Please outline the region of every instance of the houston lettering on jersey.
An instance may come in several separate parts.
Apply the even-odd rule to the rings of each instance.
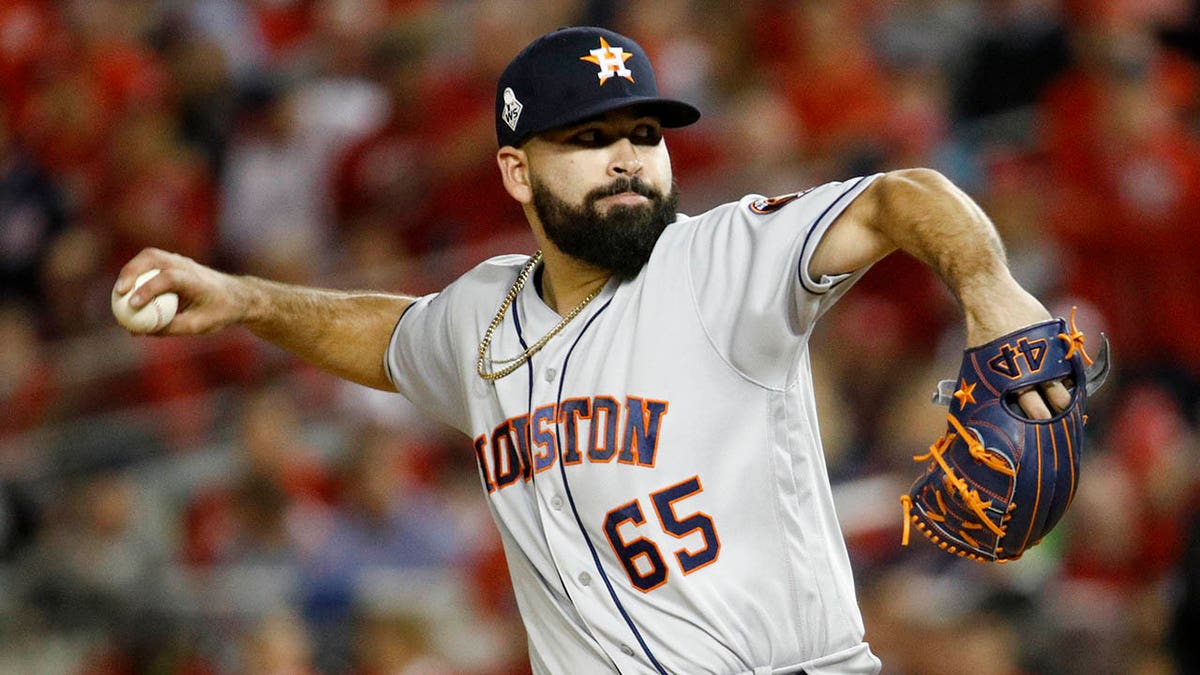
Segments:
[[[668,410],[668,402],[627,396],[623,404],[612,396],[598,395],[590,398],[574,398],[538,407],[533,413],[507,419],[495,427],[490,434],[482,434],[474,440],[475,454],[490,493],[520,481],[529,481],[533,475],[549,469],[559,461],[571,465],[584,463],[608,463],[613,461],[632,466],[653,468],[655,462],[663,418]]]

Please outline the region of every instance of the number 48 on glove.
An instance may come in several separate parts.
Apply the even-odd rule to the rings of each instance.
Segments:
[[[911,525],[949,553],[976,560],[1003,562],[1014,560],[1040,541],[1057,524],[1074,497],[1079,478],[1087,398],[1105,381],[1110,368],[1108,341],[1102,334],[1100,348],[1095,361],[1084,352],[1084,335],[1076,328],[1074,308],[1069,323],[1061,318],[1034,325],[965,351],[958,379],[941,382],[933,402],[948,406],[947,431],[924,454],[913,458],[927,467],[901,499],[905,517],[902,544],[907,545]],[[1071,391],[1070,405],[1047,420],[1029,419],[1017,405],[1017,396],[1031,387],[1060,379]]]

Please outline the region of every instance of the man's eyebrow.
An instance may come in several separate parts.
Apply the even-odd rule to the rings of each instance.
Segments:
[[[606,113],[599,113],[578,121],[565,128],[570,128],[588,125],[604,121],[606,117]]]
[[[601,113],[558,128],[558,130],[565,133],[569,133],[592,125],[605,123],[606,119],[605,114]]]

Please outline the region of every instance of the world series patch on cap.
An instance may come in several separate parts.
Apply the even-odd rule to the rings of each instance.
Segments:
[[[519,146],[531,136],[552,129],[580,122],[609,111],[631,106],[641,106],[649,114],[658,118],[663,127],[689,126],[700,118],[700,111],[684,102],[660,96],[650,62],[643,49],[633,40],[610,30],[594,27],[568,27],[543,35],[523,49],[508,65],[498,81],[496,97],[496,129],[499,146]]]

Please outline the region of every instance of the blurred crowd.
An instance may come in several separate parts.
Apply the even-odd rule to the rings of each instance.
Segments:
[[[1093,351],[1101,331],[1112,339],[1116,371],[1093,401],[1081,485],[1072,509],[1052,536],[1014,565],[961,562],[920,541],[900,549],[900,495],[945,421],[927,397],[938,380],[955,371],[963,337],[955,302],[924,267],[900,255],[882,261],[825,317],[812,344],[824,438],[870,640],[889,674],[1200,673],[1200,208],[1200,1],[1190,0],[192,0],[0,0],[0,671],[29,673],[346,674],[527,673],[524,637],[467,441],[430,422],[403,398],[337,382],[238,331],[187,339],[131,338],[109,315],[110,288],[123,262],[146,245],[173,250],[228,271],[333,287],[429,293],[488,254],[532,250],[521,211],[503,191],[494,162],[493,83],[506,62],[531,39],[562,24],[599,23],[635,37],[654,59],[660,88],[703,109],[700,124],[667,134],[685,214],[754,193],[771,195],[882,170],[923,165],[942,171],[978,201],[998,225],[1017,279],[1064,317],[1074,306]]]

